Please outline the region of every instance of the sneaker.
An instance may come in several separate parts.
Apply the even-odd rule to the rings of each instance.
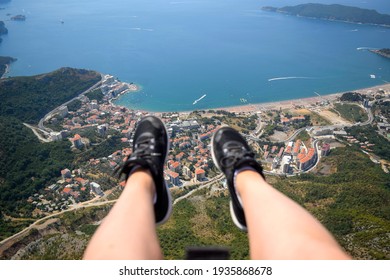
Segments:
[[[211,143],[212,149],[211,151],[213,160],[215,164],[221,172],[223,172],[226,178],[229,191],[231,196],[230,207],[230,211],[233,221],[238,228],[246,232],[247,228],[243,206],[234,186],[234,181],[235,171],[240,169],[247,168],[255,170],[264,178],[261,165],[254,159],[254,154],[244,138],[235,130],[229,127],[222,127],[214,133]]]
[[[133,152],[124,164],[119,175],[125,174],[127,179],[134,170],[140,167],[147,169],[151,172],[156,189],[156,193],[154,205],[155,221],[157,225],[164,223],[170,216],[172,209],[172,201],[169,189],[165,182],[163,170],[169,149],[168,150],[169,141],[167,131],[165,126],[159,118],[152,116],[147,116],[138,123],[133,140]]]

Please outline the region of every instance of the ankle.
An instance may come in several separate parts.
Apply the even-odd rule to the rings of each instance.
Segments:
[[[242,170],[244,171],[239,171],[236,176],[235,185],[236,190],[239,195],[241,196],[251,188],[251,186],[255,186],[258,187],[258,185],[262,183],[267,183],[264,179],[257,171],[253,170]]]
[[[130,174],[125,187],[129,187],[140,186],[152,195],[154,198],[156,194],[156,190],[154,182],[152,175],[149,170],[141,167],[140,167],[138,168],[137,168],[133,171]]]

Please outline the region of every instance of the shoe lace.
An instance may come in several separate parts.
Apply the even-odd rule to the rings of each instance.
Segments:
[[[155,139],[153,138],[146,138],[141,140],[137,143],[135,150],[131,156],[131,158],[149,158],[153,156],[160,156],[163,154],[159,153],[152,152],[154,148],[155,143]]]
[[[226,148],[228,151],[226,155],[227,156],[222,157],[221,162],[222,167],[227,168],[229,168],[233,166],[238,162],[244,158],[249,157],[253,158],[254,157],[254,153],[246,150],[243,146],[237,143],[229,143],[227,147]]]

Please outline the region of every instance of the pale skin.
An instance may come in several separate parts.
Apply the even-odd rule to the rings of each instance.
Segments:
[[[351,259],[348,255],[344,252],[328,231],[310,214],[306,210],[271,186],[256,172],[246,170],[239,173],[236,178],[237,191],[241,198],[246,216],[251,259]],[[162,254],[157,235],[154,221],[153,202],[155,187],[150,173],[145,170],[137,170],[128,179],[124,190],[119,199],[96,232],[90,242],[84,255],[84,259],[162,259]]]

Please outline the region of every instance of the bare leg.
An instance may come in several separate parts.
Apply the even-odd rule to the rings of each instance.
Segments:
[[[155,186],[149,171],[139,170],[133,173],[126,182],[126,186],[117,202],[103,221],[91,240],[84,255],[84,259],[162,259],[162,254],[157,235],[153,207],[153,200],[155,192]]]
[[[237,176],[236,181],[236,188],[241,198],[246,217],[250,247],[250,254],[252,259],[349,259],[349,257],[340,247],[329,232],[310,214],[306,210],[296,203],[272,187],[255,171],[241,171]]]

